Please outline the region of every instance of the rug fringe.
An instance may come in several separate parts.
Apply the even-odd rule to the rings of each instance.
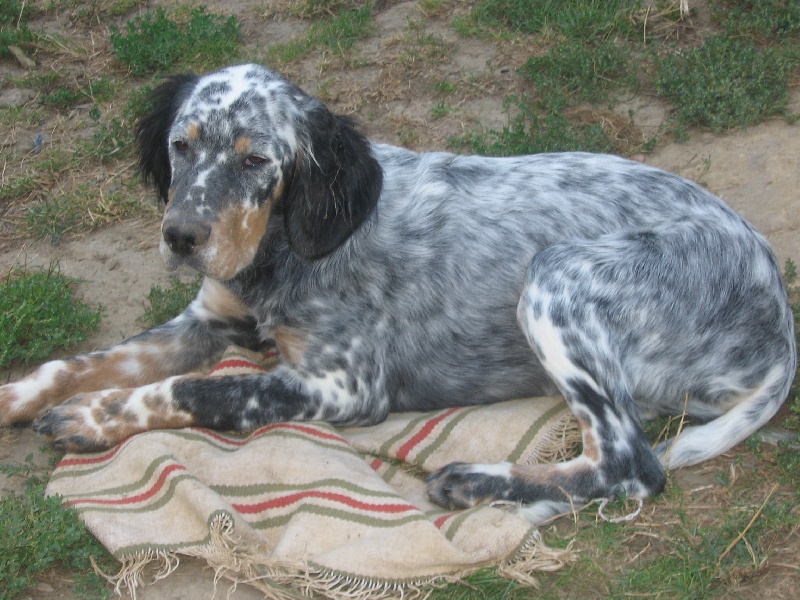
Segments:
[[[411,580],[377,580],[329,570],[312,564],[301,565],[266,561],[263,556],[242,546],[234,533],[234,522],[230,515],[219,514],[210,523],[209,541],[201,546],[180,550],[180,554],[204,559],[214,570],[214,593],[219,580],[226,579],[235,587],[241,584],[252,586],[262,592],[266,600],[298,600],[319,595],[334,600],[425,600],[435,588],[460,581],[475,569],[459,573],[418,578]],[[497,574],[524,585],[538,588],[538,582],[531,574],[536,571],[554,571],[575,559],[570,545],[565,550],[553,549],[545,545],[538,531],[534,529],[513,557],[498,566]],[[155,564],[160,565],[151,583],[169,576],[178,566],[180,560],[176,551],[150,550],[123,557],[122,566],[116,575],[108,575],[94,567],[105,578],[114,585],[114,592],[121,597],[125,592],[135,600],[137,588],[145,583],[144,570]]]
[[[511,558],[499,564],[497,568],[497,573],[504,578],[511,579],[521,584],[538,589],[539,585],[538,580],[531,573],[538,572],[553,572],[576,560],[575,554],[572,550],[572,541],[563,549],[552,548],[546,545],[538,529],[533,529],[528,538]]]
[[[554,424],[540,442],[536,449],[530,454],[524,462],[525,465],[563,462],[577,455],[582,442],[580,427],[571,412],[567,412]]]
[[[97,565],[93,559],[91,560],[94,571],[113,585],[115,594],[122,596],[125,592],[132,600],[136,600],[137,588],[145,584],[144,570],[158,564],[158,568],[149,583],[154,583],[167,577],[179,567],[180,559],[176,553],[168,551],[151,549],[120,558],[121,566],[118,572],[112,575],[106,573]]]

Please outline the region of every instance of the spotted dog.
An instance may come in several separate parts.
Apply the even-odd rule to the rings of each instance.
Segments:
[[[497,499],[521,502],[535,521],[575,504],[621,493],[640,498],[661,492],[666,469],[693,464],[728,450],[771,419],[786,396],[797,364],[793,322],[776,259],[765,239],[721,201],[691,182],[648,166],[608,155],[561,153],[505,158],[415,152],[365,140],[349,119],[336,115],[287,80],[261,66],[244,65],[203,76],[173,76],[154,92],[154,109],[138,126],[141,169],[166,203],[160,250],[169,269],[188,264],[206,276],[198,296],[179,317],[106,350],[45,364],[23,380],[0,387],[0,423],[34,421],[34,428],[58,445],[74,451],[98,450],[147,429],[194,426],[245,431],[276,421],[321,420],[343,425],[379,423],[391,411],[430,410],[561,392],[581,426],[584,452],[574,460],[554,465],[452,464],[429,476],[428,489],[432,500],[451,509]],[[275,343],[283,362],[269,373],[211,378],[198,374],[213,364],[230,343],[256,350]],[[643,433],[642,419],[684,413],[698,423],[652,450]]]

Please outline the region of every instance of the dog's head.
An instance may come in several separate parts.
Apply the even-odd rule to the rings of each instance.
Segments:
[[[169,268],[185,263],[215,279],[228,280],[251,264],[266,235],[270,218],[281,220],[282,229],[292,250],[304,259],[317,259],[330,253],[346,241],[372,211],[380,194],[383,174],[364,137],[356,131],[349,119],[332,114],[326,107],[283,78],[256,64],[231,67],[203,77],[184,75],[172,77],[154,91],[152,99],[155,109],[140,122],[137,131],[140,165],[146,180],[153,182],[167,206],[162,224],[161,250]]]

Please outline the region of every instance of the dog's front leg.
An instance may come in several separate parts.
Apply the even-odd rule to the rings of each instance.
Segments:
[[[346,377],[328,374],[321,377],[300,376],[290,367],[283,365],[265,374],[210,377],[190,375],[172,377],[164,381],[132,389],[110,390],[80,395],[53,409],[34,424],[34,429],[45,436],[56,445],[72,451],[91,451],[109,447],[136,433],[151,429],[174,428],[198,426],[221,430],[247,431],[273,422],[320,420],[341,423],[370,423],[382,420],[388,412],[388,403],[347,386]]]
[[[127,340],[109,349],[62,360],[49,361],[23,379],[0,387],[0,426],[21,422],[30,422],[47,409],[79,394],[112,388],[127,388],[155,382],[170,376],[209,367],[217,361],[228,344],[235,344],[253,349],[263,345],[257,336],[255,321],[238,299],[220,284],[206,279],[197,297],[183,313],[174,319]]]

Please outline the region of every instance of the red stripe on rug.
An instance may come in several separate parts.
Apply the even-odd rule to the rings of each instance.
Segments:
[[[94,464],[106,461],[116,455],[124,444],[124,442],[122,442],[105,454],[98,457],[88,458],[64,458],[57,464],[56,468]]]
[[[333,501],[346,505],[352,508],[380,513],[398,513],[418,510],[415,506],[408,504],[372,504],[359,501],[342,494],[318,491],[309,491],[296,493],[255,504],[232,504],[233,508],[244,514],[252,514],[275,508],[283,508],[307,498],[315,498]]]
[[[434,525],[440,530],[444,524],[451,518],[456,515],[461,513],[450,513],[441,516],[437,518],[433,521]]]
[[[211,371],[212,374],[222,369],[231,368],[250,368],[264,372],[270,370],[266,368],[246,360],[240,359],[227,359],[229,360],[224,360],[217,364]]]
[[[88,503],[100,505],[114,505],[118,506],[122,505],[139,503],[147,500],[154,496],[164,485],[168,476],[175,471],[185,471],[187,468],[179,464],[171,464],[163,470],[156,482],[150,489],[135,496],[118,499],[109,499],[89,498],[77,499],[68,501],[67,505],[71,506]]]
[[[413,436],[409,440],[403,444],[397,452],[397,458],[401,460],[406,460],[409,453],[430,434],[439,423],[461,408],[456,407],[449,410],[436,417],[433,418],[426,422],[424,426]]]

